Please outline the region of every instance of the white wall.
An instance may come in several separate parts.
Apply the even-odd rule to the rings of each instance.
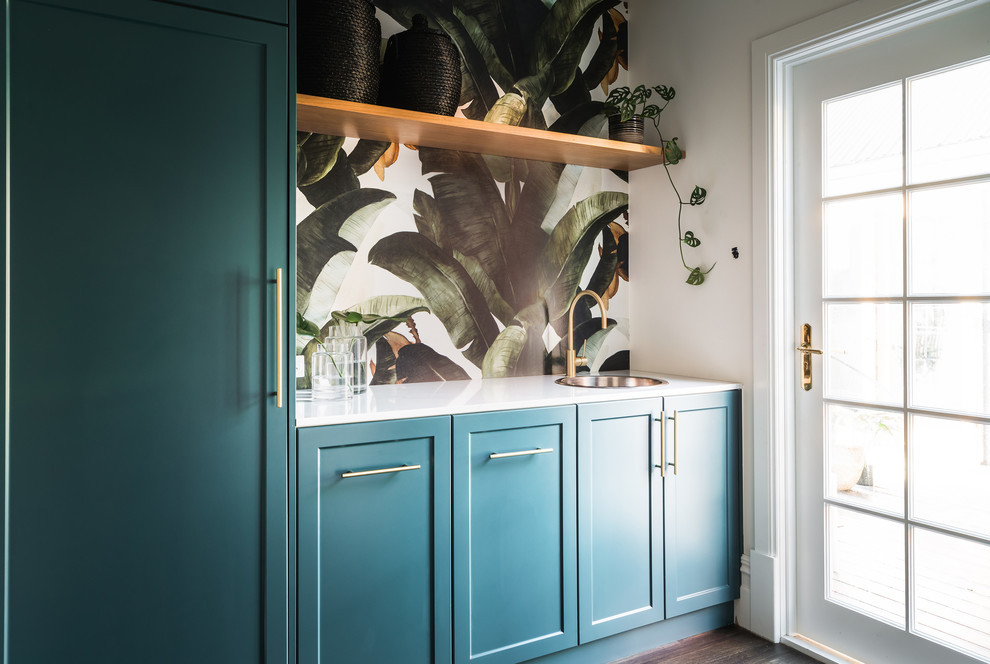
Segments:
[[[846,4],[849,0],[630,0],[630,82],[673,85],[677,93],[661,122],[665,138],[677,137],[688,158],[670,170],[684,197],[698,184],[708,189],[708,200],[703,206],[683,209],[684,230],[692,230],[702,241],[700,248],[684,248],[689,264],[717,265],[701,287],[684,284],[687,274],[679,260],[676,224],[677,203],[661,168],[633,172],[630,177],[630,224],[634,240],[630,248],[631,359],[633,368],[738,381],[749,387],[752,383],[752,245],[751,42]],[[753,547],[751,399],[744,389],[743,414],[744,552]],[[744,575],[739,622],[748,627],[748,575]],[[731,248],[738,246],[740,257],[733,260]]]

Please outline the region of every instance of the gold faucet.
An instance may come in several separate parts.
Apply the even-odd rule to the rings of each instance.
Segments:
[[[580,298],[585,295],[590,295],[596,300],[600,308],[602,316],[602,329],[606,329],[607,325],[606,306],[598,294],[591,290],[585,290],[580,292],[575,296],[569,309],[568,318],[568,347],[566,353],[566,377],[575,377],[577,366],[586,366],[588,361],[586,356],[577,357],[576,351],[573,346],[573,318],[575,306]]]

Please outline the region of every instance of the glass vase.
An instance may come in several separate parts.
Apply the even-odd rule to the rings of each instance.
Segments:
[[[345,323],[340,323],[330,328],[330,335],[327,339],[329,349],[350,354],[349,386],[352,394],[363,394],[368,388],[367,340],[361,333],[357,324]]]

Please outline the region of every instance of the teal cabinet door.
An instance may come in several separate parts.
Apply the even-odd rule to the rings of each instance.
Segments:
[[[576,645],[575,467],[574,406],[454,416],[453,452],[454,498],[453,520],[454,564],[454,639],[455,663],[477,662],[499,664],[518,662]]]
[[[287,28],[148,0],[9,0],[7,11],[8,158],[8,408],[6,645],[8,661],[16,663],[236,664],[287,661],[287,408],[276,407],[276,328],[275,268],[288,266],[289,148]]]
[[[289,5],[288,0],[159,0],[163,2],[193,6],[225,13],[268,21],[284,25],[288,23]]]
[[[665,524],[666,614],[669,618],[738,598],[739,589],[741,496],[739,491],[740,391],[664,398],[664,410],[666,421]]]
[[[447,664],[451,661],[450,532],[450,417],[430,418],[303,429],[299,430],[298,471],[298,663]]]
[[[578,405],[578,503],[579,631],[581,644],[661,620],[664,616],[663,565],[663,487],[660,467],[660,425],[661,399],[649,399]]]

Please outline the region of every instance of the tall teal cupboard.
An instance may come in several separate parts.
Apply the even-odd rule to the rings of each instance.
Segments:
[[[10,664],[78,662],[208,664],[287,661],[287,440],[290,398],[277,405],[278,357],[289,360],[289,349],[277,346],[279,325],[275,270],[289,266],[290,113],[288,26],[151,0],[9,0],[4,17],[7,30],[7,335],[6,654]],[[289,294],[290,275],[283,271],[282,296]]]

